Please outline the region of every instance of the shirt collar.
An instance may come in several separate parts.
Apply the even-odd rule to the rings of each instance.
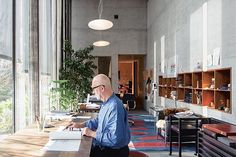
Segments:
[[[103,102],[102,105],[108,104],[106,103],[110,101],[109,100],[115,96],[115,95],[114,91],[113,94],[106,100],[108,101]]]

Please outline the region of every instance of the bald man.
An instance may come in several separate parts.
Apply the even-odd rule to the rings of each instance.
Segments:
[[[93,143],[91,149],[90,157],[129,157],[129,151],[128,144],[130,140],[130,131],[128,121],[127,112],[124,107],[122,102],[113,92],[111,85],[110,80],[107,76],[103,74],[99,74],[93,78],[92,84],[92,88],[93,92],[98,99],[102,100],[101,108],[99,112],[97,118],[81,123],[72,122],[70,126],[69,125],[70,129],[77,128],[84,128],[82,134],[93,138]]]

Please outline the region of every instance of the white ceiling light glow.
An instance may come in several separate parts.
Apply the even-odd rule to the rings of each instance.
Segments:
[[[110,21],[105,19],[95,19],[97,20],[93,20],[88,23],[89,28],[93,29],[94,30],[105,30],[110,29],[113,25],[114,24]]]
[[[113,23],[111,21],[104,19],[101,18],[103,9],[103,1],[101,0],[99,2],[98,9],[99,19],[97,19],[93,20],[88,23],[88,27],[94,30],[105,30],[110,29],[113,25]]]
[[[107,46],[111,43],[110,42],[102,40],[98,41],[97,41],[93,43],[94,46],[101,47]]]

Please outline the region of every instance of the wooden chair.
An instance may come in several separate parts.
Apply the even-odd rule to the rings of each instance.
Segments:
[[[136,151],[130,151],[129,153],[129,157],[150,157],[148,155],[142,152]]]

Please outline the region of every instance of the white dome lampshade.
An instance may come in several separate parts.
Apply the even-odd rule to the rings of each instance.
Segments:
[[[88,23],[88,27],[94,30],[105,30],[110,29],[113,25],[114,24],[110,21],[105,19],[102,19],[103,5],[103,0],[101,0],[99,1],[98,10],[99,18],[91,21]]]
[[[102,47],[107,46],[111,43],[110,42],[102,40],[100,40],[95,42],[94,41],[93,45],[98,47]]]
[[[110,21],[105,19],[96,19],[94,20],[93,20],[88,23],[88,27],[94,30],[105,30],[110,29],[113,25],[114,24]]]

